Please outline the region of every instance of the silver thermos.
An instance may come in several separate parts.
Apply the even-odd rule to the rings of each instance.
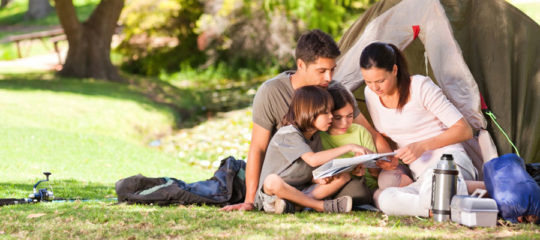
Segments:
[[[458,171],[451,154],[443,154],[440,161],[438,162],[437,167],[433,170],[432,185],[431,208],[433,215],[433,220],[440,222],[445,221],[450,219],[450,204],[452,197],[456,194],[457,188],[457,183]]]

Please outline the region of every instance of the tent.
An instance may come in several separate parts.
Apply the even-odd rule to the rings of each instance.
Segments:
[[[504,135],[491,121],[487,121],[481,110],[481,94],[489,107],[496,116],[497,121],[517,147],[519,152],[526,162],[540,162],[540,26],[520,11],[503,0],[381,0],[368,9],[346,32],[339,43],[342,54],[338,60],[334,78],[340,81],[358,97],[363,98],[363,80],[359,67],[359,57],[365,46],[376,41],[392,43],[403,51],[408,61],[410,73],[428,75],[438,84],[449,99],[462,113],[475,131],[476,137],[464,144],[476,167],[480,170],[483,163],[501,154],[512,152],[512,148]]]

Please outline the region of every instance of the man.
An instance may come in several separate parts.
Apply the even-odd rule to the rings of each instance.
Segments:
[[[335,60],[341,53],[333,38],[320,30],[313,30],[304,34],[299,38],[295,52],[297,71],[286,71],[267,81],[258,89],[253,102],[253,129],[246,170],[246,197],[244,203],[226,206],[221,210],[254,210],[253,203],[258,187],[261,170],[268,145],[272,136],[281,126],[281,121],[288,109],[295,89],[310,85],[326,88],[331,84],[340,84],[331,80],[336,66]],[[348,195],[352,197],[355,202],[371,199],[371,195],[362,182],[357,179],[351,181],[338,193],[336,197]],[[354,122],[367,128],[373,136],[379,152],[390,152],[391,150],[386,141],[379,133],[374,130],[355,105],[355,117]],[[391,163],[378,163],[383,169],[393,169],[397,164],[397,159]]]

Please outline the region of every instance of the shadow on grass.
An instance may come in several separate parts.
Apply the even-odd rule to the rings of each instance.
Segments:
[[[155,103],[163,105],[173,109],[177,128],[191,127],[203,121],[217,112],[229,111],[249,106],[252,100],[253,94],[252,90],[259,84],[253,83],[242,86],[216,89],[211,86],[204,88],[179,88],[169,83],[156,79],[152,79],[134,76],[124,76],[126,83],[116,83],[93,79],[79,79],[58,77],[49,71],[48,73],[0,74],[0,89],[19,90],[41,90],[72,93],[93,96],[100,96],[134,101],[148,108],[156,108]]]
[[[74,199],[98,199],[115,198],[116,194],[113,185],[107,185],[98,183],[78,181],[69,179],[71,180],[53,180],[50,182],[43,182],[38,185],[37,189],[47,188],[48,190],[52,189],[55,198]],[[14,183],[0,182],[0,198],[27,198],[33,191],[33,187],[35,183],[19,183],[21,182]]]

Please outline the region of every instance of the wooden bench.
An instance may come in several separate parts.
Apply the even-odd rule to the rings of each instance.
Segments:
[[[50,41],[52,41],[54,45],[54,49],[57,54],[59,59],[59,63],[61,64],[60,51],[59,53],[58,42],[66,39],[64,33],[63,28],[57,28],[55,29],[49,30],[29,33],[25,34],[15,35],[9,36],[0,41],[2,43],[15,42],[17,49],[18,57],[22,59],[22,54],[21,49],[20,42],[28,40],[33,40],[40,39],[44,45],[47,46],[43,39],[51,37]]]

